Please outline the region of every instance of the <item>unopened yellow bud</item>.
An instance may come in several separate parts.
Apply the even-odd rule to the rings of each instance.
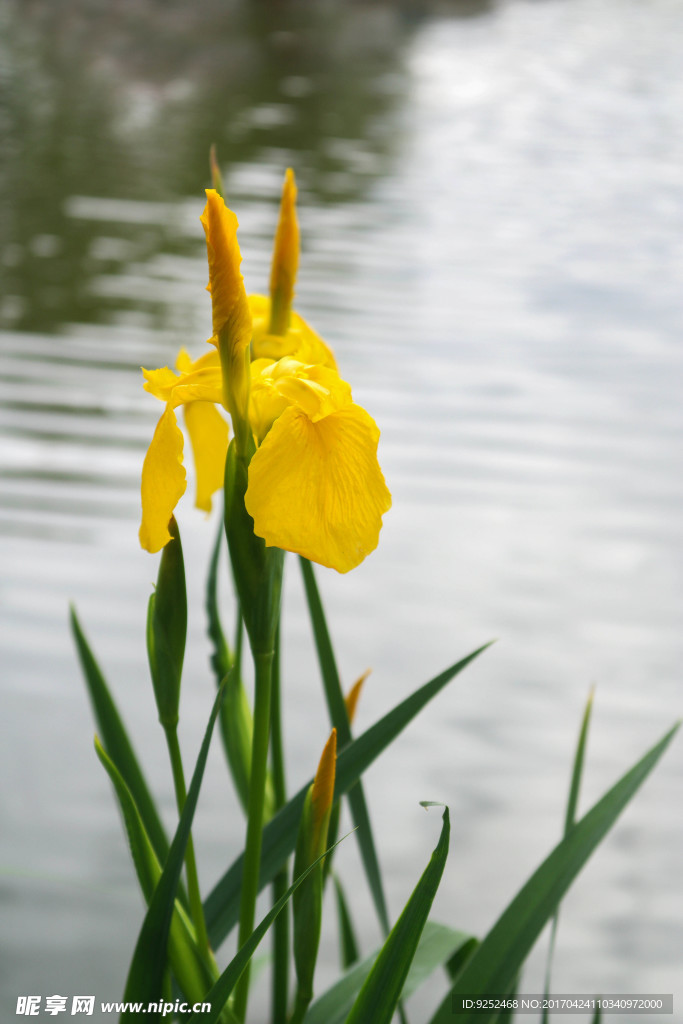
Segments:
[[[355,714],[362,687],[372,670],[368,669],[358,678],[348,693],[345,698],[345,704],[349,723],[352,724]]]
[[[318,864],[293,894],[293,949],[297,980],[295,1010],[289,1024],[300,1024],[313,995],[313,980],[321,930],[323,880],[322,862]],[[313,783],[308,791],[302,812],[294,864],[294,877],[297,878],[324,853],[327,845],[329,824],[334,794],[336,763],[336,729],[333,729],[323,751]]]
[[[229,210],[216,190],[209,188],[206,192],[207,202],[201,220],[206,236],[209,271],[209,286],[212,302],[213,336],[211,340],[218,347],[223,377],[224,403],[231,415],[240,454],[245,450],[244,440],[248,435],[247,415],[248,411],[250,378],[249,365],[249,348],[252,331],[252,321],[240,267],[242,258],[237,238],[238,223],[235,214]]]
[[[330,812],[333,800],[336,769],[336,759],[337,731],[333,729],[323,751],[314,780],[311,793],[311,842],[312,860],[321,855],[325,849]]]
[[[276,231],[270,281],[270,295],[271,301],[269,334],[284,336],[290,326],[290,317],[299,257],[299,231],[296,213],[296,205],[297,189],[292,168],[287,168],[282,191],[279,219]]]

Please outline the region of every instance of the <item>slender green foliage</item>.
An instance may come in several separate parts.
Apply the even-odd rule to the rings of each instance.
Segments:
[[[583,772],[588,734],[593,704],[594,688],[591,688],[585,708],[579,733],[572,771],[564,825],[565,838],[575,823],[582,776]],[[553,915],[548,949],[545,982],[545,997],[550,995],[552,967],[559,919],[559,906]],[[549,1018],[549,1011],[546,1004],[543,1011],[542,1024],[548,1024]]]
[[[118,710],[101,670],[93,654],[81,627],[75,609],[70,607],[70,622],[83,673],[92,704],[98,731],[104,749],[115,764],[132,795],[158,860],[163,863],[168,855],[169,843],[154,801]]]
[[[346,1024],[389,1024],[400,999],[405,981],[443,873],[448,852],[450,833],[449,811],[446,806],[443,815],[443,823],[440,837],[429,863],[409,900],[381,950],[346,1020]]]
[[[335,799],[347,792],[360,776],[432,699],[482,653],[491,644],[485,644],[435,677],[402,702],[339,753],[336,770]],[[306,793],[312,781],[310,780],[264,828],[259,885],[260,889],[271,881],[286,859],[294,850],[300,817]],[[221,878],[205,902],[205,914],[213,947],[217,949],[238,920],[243,858],[241,854]]]
[[[167,946],[177,888],[193,817],[196,807],[209,749],[213,729],[223,695],[222,687],[216,697],[206,730],[183,811],[160,879],[154,892],[137,941],[126,984],[124,1000],[145,1003],[158,1001],[162,990],[167,958]],[[129,1009],[122,1014],[121,1024],[157,1024],[162,1015]]]
[[[677,724],[628,772],[593,807],[555,848],[509,905],[459,974],[455,985],[433,1017],[432,1024],[448,1024],[452,1018],[453,999],[465,995],[503,994],[508,991],[534,943],[572,882],[591,854],[658,761],[678,729]],[[461,1024],[486,1024],[493,1019],[494,1011],[489,1014],[461,1014]]]
[[[337,729],[339,746],[341,750],[351,742],[351,734],[338,671],[322,603],[311,563],[307,559],[299,558],[313,628],[316,647],[331,723]],[[362,783],[358,781],[347,793],[364,867],[381,926],[386,934],[389,930],[389,921],[378,859]]]

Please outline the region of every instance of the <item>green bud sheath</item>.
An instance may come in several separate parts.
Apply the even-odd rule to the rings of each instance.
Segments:
[[[225,484],[225,526],[233,572],[245,623],[254,655],[273,653],[279,615],[284,557],[284,551],[275,547],[267,547],[264,540],[254,534],[254,524],[245,507],[244,500],[248,483],[248,462],[253,450],[253,440],[251,439],[251,450],[247,456],[238,455],[234,439],[230,444],[226,461]]]
[[[148,607],[147,632],[148,657],[160,722],[166,728],[177,725],[181,681],[187,629],[187,602],[185,574],[182,547],[177,523],[172,516],[168,527],[172,538],[163,548],[155,592],[151,595]]]

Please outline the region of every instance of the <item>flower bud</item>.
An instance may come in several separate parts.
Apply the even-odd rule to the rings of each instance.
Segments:
[[[181,681],[187,629],[187,602],[184,563],[179,530],[175,520],[172,516],[168,526],[172,538],[162,551],[156,587],[149,599],[147,625],[147,646],[149,663],[160,722],[166,728],[177,725]]]
[[[290,325],[290,317],[299,257],[299,231],[296,213],[296,202],[297,190],[293,170],[288,167],[283,186],[279,218],[275,237],[270,282],[270,292],[271,302],[269,334],[284,336]]]
[[[313,981],[321,930],[323,882],[322,877],[322,861],[311,872],[293,895],[294,934],[293,939],[293,951],[298,984],[293,1020],[301,1019],[313,995]],[[324,853],[327,846],[328,827],[334,794],[336,759],[336,729],[333,729],[322,755],[314,781],[306,796],[300,824],[294,866],[295,879]]]

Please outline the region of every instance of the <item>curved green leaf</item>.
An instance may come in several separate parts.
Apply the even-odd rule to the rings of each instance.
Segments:
[[[432,1018],[431,1024],[453,1024],[453,999],[464,996],[505,994],[510,988],[535,941],[579,871],[658,761],[679,727],[678,723],[628,772],[605,795],[571,830],[537,870],[503,913],[459,975],[455,985]],[[459,1024],[486,1024],[494,1018],[495,1010],[490,1013],[458,1014]]]
[[[169,845],[165,831],[124,726],[103,675],[82,630],[73,605],[70,609],[70,622],[82,669],[88,689],[99,733],[104,749],[116,765],[132,795],[158,859],[162,864],[168,855]]]
[[[365,770],[386,748],[431,699],[488,647],[490,643],[479,648],[424,685],[342,750],[337,758],[335,792],[335,800],[347,792]],[[310,779],[264,828],[259,883],[260,889],[269,883],[294,849],[304,800],[312,781]],[[239,912],[243,857],[239,856],[222,877],[206,900],[205,913],[211,941],[214,949],[218,947],[238,920]]]
[[[226,1003],[239,979],[267,931],[297,889],[334,847],[330,847],[301,874],[274,905],[254,930],[250,936],[204,998],[204,1002],[211,1004],[211,1011],[207,1013],[195,1013],[187,1024],[215,1024],[220,1018]],[[333,845],[339,845],[346,836]]]
[[[154,892],[139,935],[130,967],[123,1000],[144,1003],[156,1002],[160,998],[167,959],[167,946],[174,905],[174,901],[208,754],[212,732],[224,692],[224,685],[217,694],[208,723],[182,814],[160,879]],[[148,1013],[130,1009],[121,1014],[121,1024],[154,1024],[162,1018],[159,1013]]]
[[[584,711],[575,753],[564,825],[564,836],[566,836],[574,825],[576,820],[576,814],[585,758],[588,734],[592,712],[594,691],[592,686]],[[550,993],[552,968],[559,918],[559,906],[553,916],[547,954],[544,994],[547,998]],[[550,1019],[547,1005],[543,1011],[541,1024],[548,1024]]]
[[[312,564],[307,559],[299,557],[318,657],[331,724],[337,729],[338,745],[340,750],[351,742],[351,732],[332,644]],[[363,864],[380,923],[385,934],[389,932],[389,921],[378,859],[362,783],[359,781],[347,794]]]
[[[423,930],[444,870],[449,847],[450,827],[449,812],[446,806],[443,815],[443,823],[440,838],[428,865],[409,900],[381,950],[346,1020],[346,1024],[389,1024],[398,1003]]]
[[[104,750],[96,736],[95,745],[98,758],[109,775],[119,802],[133,860],[145,901],[149,904],[162,872],[161,868],[131,793],[118,769]],[[187,997],[194,1002],[202,999],[204,994],[215,978],[203,961],[194,934],[194,929],[182,905],[176,901],[171,922],[169,940],[169,960],[177,980]]]
[[[427,921],[402,991],[402,997],[407,998],[424,983],[438,966],[444,964],[470,941],[470,937],[465,933],[457,931],[435,922]],[[379,955],[379,949],[356,965],[311,1004],[303,1024],[343,1024],[360,990]]]

